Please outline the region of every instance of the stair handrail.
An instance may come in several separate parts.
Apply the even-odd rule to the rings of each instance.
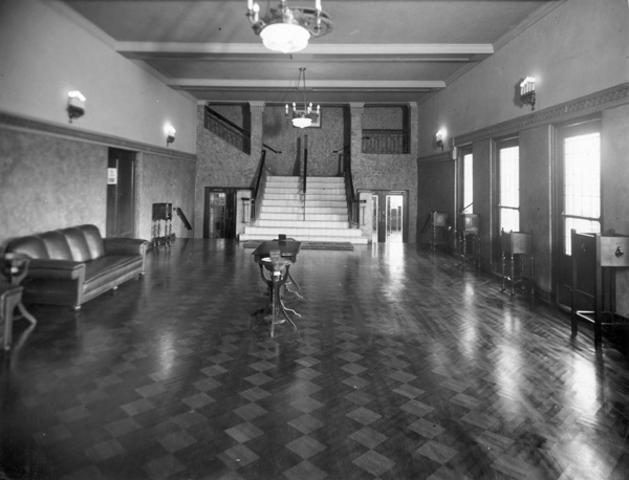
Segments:
[[[205,108],[204,125],[206,129],[211,130],[210,125],[210,119],[213,120],[232,134],[240,139],[240,145],[235,146],[247,146],[247,150],[243,149],[244,152],[250,150],[250,142],[251,132],[236,124],[211,108],[210,106],[206,105]],[[278,150],[267,144],[263,143],[262,147],[274,153],[281,155],[282,151]]]
[[[356,194],[354,189],[353,180],[351,169],[351,155],[349,155],[349,146],[344,147],[336,150],[333,152],[338,153],[339,158],[339,162],[342,166],[342,171],[344,179],[345,188],[348,213],[348,217],[349,227],[358,226],[358,204]]]
[[[303,213],[303,220],[306,221],[306,199],[307,181],[308,159],[308,137],[306,134],[304,137],[304,166],[302,176]]]
[[[188,231],[192,230],[192,227],[190,223],[182,209],[180,207],[176,207],[175,211],[183,223],[185,227]]]
[[[266,155],[266,151],[264,148],[261,152],[261,156],[258,164],[258,168],[255,176],[253,180],[252,191],[251,220],[254,221],[256,220],[258,214],[259,196],[262,194],[260,193],[266,182],[266,170],[265,165]]]

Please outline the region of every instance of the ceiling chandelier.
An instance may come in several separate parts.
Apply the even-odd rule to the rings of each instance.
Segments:
[[[253,0],[247,0],[247,16],[252,24],[252,28],[256,34],[260,36],[265,47],[271,50],[286,53],[293,53],[304,49],[308,44],[309,38],[321,36],[331,31],[332,23],[328,15],[321,9],[321,0],[315,0],[315,8],[294,7],[290,9],[286,4],[286,0],[281,0],[277,8],[269,8],[266,14],[261,17],[259,4]]]
[[[306,98],[306,90],[305,67],[300,67],[297,85],[297,91],[299,94],[300,86],[303,82],[303,107],[299,108],[295,101],[290,107],[287,103],[285,106],[285,114],[290,117],[293,127],[302,128],[310,127],[314,123],[318,123],[320,112],[320,105],[317,105],[314,109],[312,102],[307,103]]]

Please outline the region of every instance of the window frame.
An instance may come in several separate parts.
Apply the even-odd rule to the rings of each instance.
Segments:
[[[570,240],[569,231],[567,231],[567,219],[573,219],[598,224],[598,232],[592,231],[586,233],[601,233],[603,228],[603,203],[602,166],[602,153],[601,149],[602,135],[602,131],[600,121],[596,119],[577,124],[565,126],[561,128],[558,143],[561,169],[560,176],[563,182],[560,186],[558,197],[558,203],[560,216],[558,233],[560,241],[560,252],[567,257],[571,257]],[[565,143],[567,138],[596,134],[598,135],[598,204],[598,217],[592,217],[581,215],[566,213],[566,154]],[[584,230],[577,229],[576,231],[585,232]]]
[[[521,198],[520,193],[521,189],[520,180],[520,154],[519,137],[509,137],[507,138],[499,139],[495,141],[496,160],[495,164],[496,192],[496,197],[495,212],[498,238],[503,228],[503,211],[506,210],[517,212],[517,229],[509,231],[521,231],[521,224],[520,220],[521,208]],[[517,148],[517,158],[516,177],[517,206],[505,204],[503,201],[504,192],[503,191],[503,180],[502,151],[511,148]]]
[[[474,214],[474,155],[471,147],[463,148],[460,151],[460,172],[459,176],[460,180],[460,199],[458,207],[459,214]],[[471,169],[468,176],[466,174],[468,170],[468,166],[466,166],[466,157],[469,157]],[[469,189],[465,187],[469,185],[472,194],[468,198],[466,194]],[[466,204],[466,199],[470,199],[471,196],[471,202]],[[469,179],[469,183],[465,181]]]

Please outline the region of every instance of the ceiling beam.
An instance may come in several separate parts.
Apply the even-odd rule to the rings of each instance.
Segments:
[[[484,44],[311,44],[302,51],[290,55],[297,58],[300,54],[313,55],[331,55],[338,56],[349,55],[354,56],[399,55],[404,56],[421,55],[425,56],[432,55],[440,56],[447,55],[490,55],[494,53],[494,48],[492,44],[482,43]],[[269,50],[260,43],[206,43],[184,42],[116,42],[115,47],[116,51],[124,55],[148,53],[156,54],[165,53],[190,54],[216,54],[245,55],[256,54],[272,56],[286,56]]]
[[[309,80],[307,90],[330,89],[378,89],[421,90],[444,88],[446,85],[444,81],[438,80],[431,80],[401,81],[395,80],[387,81],[365,80]],[[295,81],[279,80],[231,79],[220,79],[175,78],[167,80],[170,87],[228,88],[233,89],[241,88],[248,89],[254,88],[259,89],[295,89]]]

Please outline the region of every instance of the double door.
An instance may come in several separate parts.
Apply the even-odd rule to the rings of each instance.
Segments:
[[[204,238],[236,238],[237,193],[236,188],[227,188],[205,187],[205,197],[203,235]]]
[[[403,191],[390,191],[380,190],[371,192],[371,211],[372,241],[380,243],[399,243],[408,241],[408,223],[407,192]]]

